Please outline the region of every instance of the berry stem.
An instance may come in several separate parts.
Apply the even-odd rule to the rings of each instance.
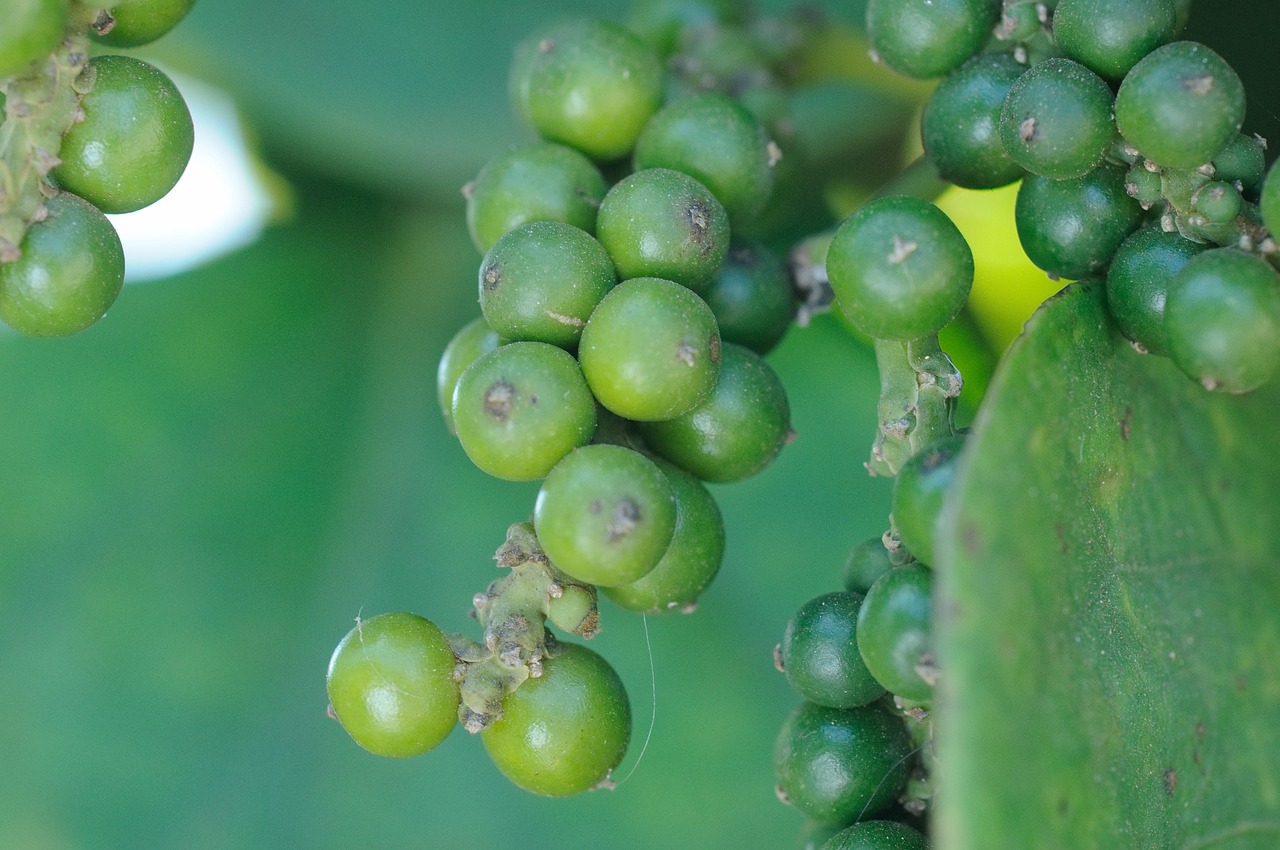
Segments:
[[[913,454],[936,440],[955,433],[952,422],[953,407],[963,385],[961,375],[939,344],[935,335],[912,341],[874,340],[881,383],[878,432],[866,467],[871,475],[893,477]]]

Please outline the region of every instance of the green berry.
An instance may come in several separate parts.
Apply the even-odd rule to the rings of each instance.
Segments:
[[[1259,210],[1264,223],[1274,238],[1280,238],[1280,166],[1273,165],[1265,180],[1259,199]]]
[[[928,565],[935,564],[937,551],[935,527],[946,495],[954,479],[956,466],[964,446],[964,438],[959,435],[940,439],[921,449],[904,464],[895,479],[892,501],[892,518],[901,540],[916,558]]]
[[[480,317],[468,323],[453,336],[443,352],[437,368],[437,398],[447,427],[451,433],[456,433],[453,421],[452,408],[453,395],[460,376],[465,369],[482,356],[498,348],[501,344],[501,340],[484,319]]]
[[[487,323],[504,339],[539,341],[567,348],[576,346],[590,315],[616,281],[613,265],[603,246],[589,234],[572,225],[553,221],[540,221],[521,225],[502,236],[485,255],[479,270],[479,302]]]
[[[655,567],[640,579],[623,585],[603,588],[604,595],[623,608],[644,613],[657,614],[672,611],[690,611],[720,569],[725,547],[725,531],[721,514],[713,496],[697,478],[669,463],[661,462],[657,465],[666,476],[676,499],[676,522],[671,542]]]
[[[1266,172],[1264,144],[1258,135],[1237,134],[1233,140],[1212,159],[1215,179],[1238,184],[1252,198],[1256,197],[1256,192]]]
[[[576,580],[604,587],[624,585],[640,579],[654,569],[672,540],[678,515],[672,484],[652,460],[623,446],[596,444],[580,448],[568,454],[548,475],[536,499],[533,524],[544,552],[555,566]]]
[[[0,30],[0,79],[21,73],[33,63],[50,55],[62,38],[67,24],[68,0],[0,0],[0,21],[4,22]]]
[[[878,682],[893,694],[912,701],[927,702],[932,699],[936,661],[932,646],[932,570],[917,562],[893,569],[883,575],[867,593],[858,616],[857,639],[859,650],[868,669]]]
[[[866,27],[876,53],[883,62],[895,71],[912,77],[927,78],[943,76],[979,51],[990,35],[1000,14],[1000,0],[868,0]]]
[[[1011,87],[1027,69],[1007,53],[978,54],[952,72],[937,86],[926,105],[922,118],[921,137],[926,154],[935,165],[943,178],[964,188],[987,189],[1008,185],[1021,177],[1025,170],[1006,153],[999,129],[1002,109]]]
[[[114,19],[114,24],[108,32],[94,35],[99,42],[116,47],[134,47],[149,43],[163,36],[179,23],[190,11],[197,0],[113,0],[107,9]]]
[[[660,109],[652,118],[637,142],[634,158],[635,169],[668,168],[690,175],[708,188],[722,204],[733,223],[748,221],[763,211],[773,188],[773,159],[767,135],[755,117],[736,101],[718,91],[680,97]]]
[[[1034,175],[1028,176],[1019,187],[1015,208],[1015,224],[1024,251],[1035,264],[1053,276],[1074,280],[1103,272],[1120,244],[1142,221],[1142,207],[1126,192],[1124,171],[1115,166],[1104,164],[1083,177],[1069,180],[1054,180]]]
[[[786,267],[778,257],[763,244],[752,244],[732,247],[725,261],[702,294],[717,320],[722,341],[743,345],[762,355],[772,350],[791,326],[796,312],[796,296]]]
[[[937,332],[957,314],[967,299],[974,277],[973,257],[967,242],[946,214],[930,203],[906,196],[881,198],[868,203],[851,215],[837,230],[827,254],[827,273],[839,304],[854,326],[872,337],[884,339],[918,339]]]
[[[1118,3],[1113,0],[1060,0],[1053,16],[1053,36],[1064,54],[1110,80],[1121,80],[1134,65],[1151,51],[1170,40],[1175,33],[1176,15],[1173,0],[1128,0]]]
[[[517,342],[502,346],[480,357],[462,372],[455,389],[452,403],[453,421],[464,451],[478,468],[499,478],[518,481],[542,479],[572,449],[589,443],[596,425],[596,405],[576,360],[562,349],[542,342]]]
[[[1111,113],[1112,95],[1110,88],[1099,76],[1082,65],[1069,59],[1053,58],[1037,64],[1021,75],[1011,87],[1001,112],[1000,133],[1005,150],[1014,161],[1034,174],[1055,179],[1078,178],[1090,171],[1101,161],[1115,134]]]
[[[376,754],[391,757],[407,757],[427,752],[443,742],[455,727],[460,699],[459,686],[452,676],[457,661],[443,632],[432,622],[409,613],[388,613],[358,622],[337,646],[328,664],[327,685],[329,699],[338,720],[359,745]]]
[[[889,806],[898,796],[907,781],[910,756],[914,749],[909,735],[900,719],[878,704],[850,709],[828,708],[805,702],[794,710],[781,729],[774,748],[774,766],[780,795],[806,817],[825,824],[844,825],[862,816],[873,815]]]
[[[826,843],[822,845],[821,850],[929,850],[929,843],[924,834],[909,826],[893,821],[875,820],[861,822],[848,827],[830,838]]]
[[[606,191],[606,184],[598,168],[584,154],[563,145],[544,142],[516,148],[488,162],[465,189],[467,227],[474,243],[480,251],[487,252],[500,237],[523,224],[539,221],[557,221],[572,225],[588,233],[594,233],[597,211]]]
[[[88,69],[94,84],[81,101],[85,119],[66,132],[60,153],[61,163],[50,175],[61,187],[84,198],[108,213],[124,213],[144,208],[169,193],[184,171],[193,150],[194,130],[188,107],[174,83],[157,68],[131,57],[111,55],[93,58]]]
[[[647,444],[660,455],[705,481],[726,482],[742,480],[757,473],[770,463],[780,450],[790,433],[790,410],[781,380],[762,357],[741,346],[726,344],[722,347],[719,377],[709,397],[688,413],[674,419],[640,424],[640,431]]]
[[[1209,389],[1233,393],[1250,392],[1271,380],[1280,369],[1280,274],[1263,259],[1231,247],[1203,251],[1185,263],[1171,282],[1166,308],[1165,325],[1171,359],[1183,372]]]
[[[854,546],[847,556],[843,572],[843,585],[849,592],[864,595],[879,577],[893,567],[882,538],[878,536],[867,539]]]
[[[578,644],[560,644],[558,653],[544,659],[542,676],[529,679],[503,700],[501,717],[480,734],[488,757],[509,780],[529,792],[560,798],[589,790],[606,780],[625,754],[631,731],[631,711],[625,687],[612,667],[595,652]]]
[[[604,197],[597,219],[597,236],[611,256],[621,278],[656,277],[674,281],[699,292],[704,288],[726,257],[729,245],[729,221],[724,207],[704,185],[684,173],[664,168],[653,168],[634,173],[616,184]]]
[[[1203,184],[1191,197],[1193,209],[1209,223],[1226,223],[1234,220],[1241,211],[1243,204],[1243,199],[1239,191],[1229,183],[1219,180]]]
[[[1164,317],[1170,283],[1182,267],[1205,247],[1186,239],[1176,232],[1166,232],[1157,226],[1141,228],[1127,238],[1118,248],[1107,272],[1106,285],[1108,307],[1113,320],[1124,335],[1150,353],[1162,356],[1168,356],[1168,346],[1164,323]]]
[[[619,285],[600,302],[584,328],[578,354],[584,375],[598,402],[613,413],[635,421],[654,421],[674,418],[690,411],[707,398],[715,384],[720,365],[721,343],[714,315],[697,294],[673,282],[656,278],[635,278]]]
[[[555,24],[538,32],[517,46],[510,79],[511,97],[517,112],[545,139],[569,145],[598,161],[612,161],[626,156],[662,99],[663,70],[659,57],[636,36],[615,24],[595,19],[577,19]]]
[[[1164,167],[1185,169],[1194,168],[1210,161],[1224,149],[1240,131],[1245,113],[1245,92],[1238,75],[1222,57],[1202,44],[1184,41],[1165,45],[1153,51],[1135,65],[1122,82],[1115,100],[1115,120],[1121,134],[1147,158]]]
[[[31,336],[58,337],[75,333],[97,322],[114,302],[123,285],[125,266],[123,249],[114,227],[97,208],[75,195],[61,193],[45,202],[47,217],[29,228],[21,244],[21,256],[16,262],[0,263],[0,319],[20,332]]]
[[[788,621],[779,650],[779,658],[788,682],[804,698],[816,704],[836,708],[850,708],[868,704],[884,694],[884,689],[869,672],[857,648],[856,637],[857,615],[863,599],[861,595],[841,591],[818,596],[803,605]]]

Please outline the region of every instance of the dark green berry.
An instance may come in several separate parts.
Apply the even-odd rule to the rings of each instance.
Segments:
[[[1216,179],[1239,185],[1242,190],[1251,198],[1256,198],[1256,192],[1265,174],[1265,147],[1260,137],[1253,135],[1237,134],[1234,139],[1215,156],[1212,162]]]
[[[943,178],[964,188],[977,189],[996,188],[1014,182],[1023,175],[1024,169],[1006,153],[999,129],[1001,112],[1010,88],[1027,69],[1007,53],[990,53],[973,57],[950,74],[937,86],[926,105],[922,118],[921,136],[926,154],[935,165]]]
[[[818,596],[803,605],[788,622],[779,649],[781,665],[789,683],[804,698],[816,704],[836,708],[850,708],[868,704],[884,694],[884,689],[866,668],[856,644],[856,623],[863,596],[842,591]]]
[[[1280,166],[1273,165],[1265,180],[1259,199],[1259,210],[1264,223],[1274,238],[1280,234]]]
[[[1164,324],[1164,315],[1170,283],[1185,263],[1206,247],[1183,238],[1178,232],[1166,232],[1156,225],[1140,229],[1127,238],[1118,248],[1107,272],[1106,285],[1109,312],[1123,334],[1152,354],[1167,356],[1168,347]]]
[[[870,0],[867,4],[867,31],[878,57],[893,70],[916,78],[930,78],[944,75],[978,52],[990,35],[1000,14],[1000,0]]]
[[[1175,33],[1176,17],[1173,0],[1128,0],[1118,3],[1113,0],[1060,0],[1053,14],[1053,36],[1064,54],[1102,76],[1112,80],[1121,80],[1135,64],[1151,51],[1170,40]]]
[[[1014,161],[1034,174],[1055,179],[1078,178],[1091,171],[1100,161],[1116,135],[1111,115],[1112,93],[1106,82],[1083,65],[1068,59],[1055,58],[1036,64],[1012,84],[1001,112],[1000,133],[1005,150]]]
[[[843,585],[850,592],[864,595],[879,577],[893,567],[882,537],[876,536],[868,539],[854,546],[847,556],[843,572]]]
[[[1141,222],[1142,208],[1125,190],[1125,172],[1116,166],[1104,165],[1080,178],[1059,181],[1033,175],[1024,180],[1019,188],[1015,209],[1015,224],[1024,251],[1035,264],[1056,277],[1076,280],[1104,271],[1119,245]]]
[[[848,827],[830,838],[826,843],[822,845],[821,850],[929,850],[929,843],[925,835],[910,826],[894,821],[875,820],[861,822]]]
[[[106,8],[114,20],[109,30],[94,33],[95,40],[114,47],[136,47],[154,41],[167,33],[186,17],[195,4],[196,0],[112,0]]]
[[[703,294],[717,321],[722,340],[745,346],[762,355],[772,350],[791,326],[796,312],[796,296],[786,267],[778,257],[764,245],[754,243],[732,247],[724,263],[717,272]]]
[[[857,642],[866,666],[877,681],[893,694],[912,701],[925,702],[932,700],[936,669],[932,638],[932,570],[917,562],[906,566],[894,568],[883,575],[867,593],[859,613],[857,625]]]
[[[956,466],[965,443],[963,436],[951,436],[935,441],[912,456],[901,468],[895,480],[892,502],[892,518],[901,540],[911,554],[926,564],[933,565],[936,561],[937,550],[935,529],[945,496],[954,480]]]

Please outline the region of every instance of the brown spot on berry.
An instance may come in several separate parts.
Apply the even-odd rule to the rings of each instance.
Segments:
[[[1201,75],[1187,78],[1183,81],[1183,86],[1186,91],[1192,95],[1203,96],[1209,94],[1212,90],[1214,86],[1214,79],[1212,75]]]
[[[516,391],[514,386],[504,380],[499,380],[490,385],[486,390],[483,398],[485,412],[494,419],[500,422],[508,421],[514,406]]]
[[[614,509],[612,520],[607,528],[608,542],[613,543],[626,537],[639,524],[642,515],[639,506],[630,499],[621,499]]]
[[[1038,122],[1034,117],[1028,116],[1019,126],[1019,139],[1024,143],[1029,144],[1036,140],[1038,133]]]
[[[502,276],[501,271],[497,263],[492,262],[485,265],[482,270],[481,277],[483,287],[485,291],[492,291],[498,288],[501,282]]]

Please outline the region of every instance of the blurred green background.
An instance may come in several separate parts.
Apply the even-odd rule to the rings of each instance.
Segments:
[[[71,340],[50,342],[0,334],[0,676],[0,848],[442,847],[778,847],[792,845],[801,820],[774,800],[770,753],[775,733],[795,699],[769,658],[789,614],[806,599],[835,587],[848,546],[884,528],[889,485],[865,477],[861,464],[874,427],[875,373],[870,353],[828,316],[791,333],[771,359],[789,387],[797,438],[770,469],[747,483],[716,488],[730,536],[725,568],[695,615],[648,620],[603,604],[604,633],[593,643],[618,669],[631,690],[637,741],[619,773],[628,775],[654,712],[653,736],[641,764],[617,791],[564,800],[537,799],[510,786],[462,731],[428,756],[401,762],[366,755],[325,715],[324,672],[330,651],[358,614],[411,609],[451,630],[473,630],[468,600],[495,575],[491,557],[509,523],[527,517],[537,487],[496,481],[473,468],[444,427],[434,401],[435,361],[454,330],[474,315],[477,254],[466,236],[460,187],[490,155],[526,136],[507,112],[504,76],[512,45],[540,20],[582,8],[568,2],[439,4],[390,0],[376,10],[334,0],[201,0],[191,17],[151,55],[228,89],[242,105],[267,159],[295,190],[294,215],[250,248],[168,281],[128,287],[106,321]],[[1208,30],[1199,35],[1256,78],[1273,57]],[[620,19],[625,5],[614,0],[590,9]],[[829,4],[852,23],[861,4]],[[1272,104],[1254,126],[1277,122]]]

